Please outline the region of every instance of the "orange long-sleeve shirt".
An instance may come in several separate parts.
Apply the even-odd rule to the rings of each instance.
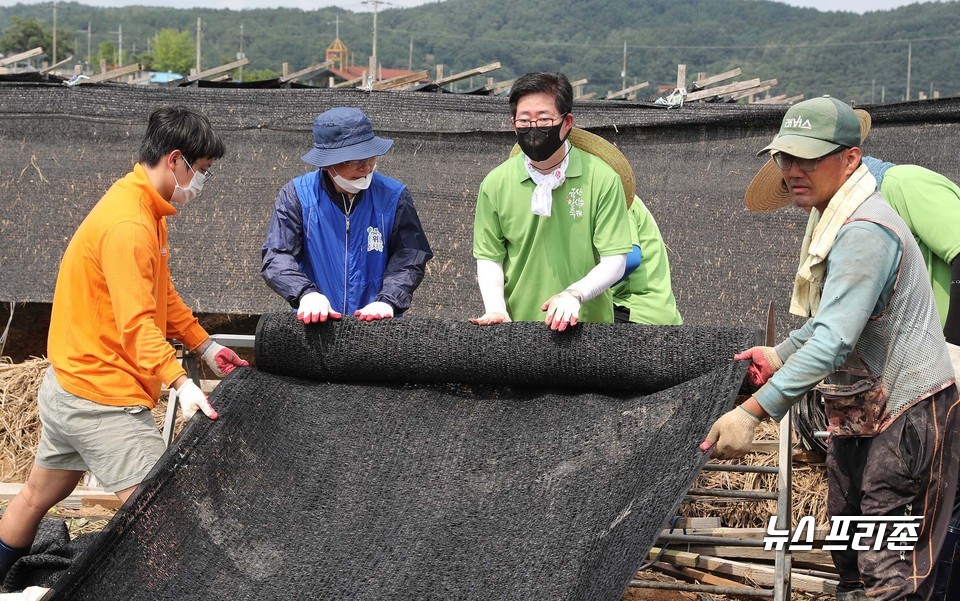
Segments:
[[[78,228],[64,253],[57,280],[48,339],[48,354],[59,382],[64,389],[80,397],[103,404],[120,406],[141,405],[154,408],[162,383],[171,383],[185,373],[166,337],[176,338],[193,350],[209,337],[174,288],[168,269],[169,250],[165,216],[176,214],[176,209],[155,190],[139,163],[133,171],[115,183],[94,207]]]

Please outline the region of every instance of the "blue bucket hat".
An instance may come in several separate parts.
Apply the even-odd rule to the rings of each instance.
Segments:
[[[313,126],[314,148],[301,157],[305,162],[318,167],[324,167],[337,164],[345,161],[365,159],[385,154],[392,146],[393,141],[375,136],[371,122],[360,109],[351,107],[338,107],[320,114],[315,120]]]

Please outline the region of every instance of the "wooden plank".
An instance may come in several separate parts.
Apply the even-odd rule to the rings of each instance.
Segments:
[[[82,85],[93,84],[118,79],[137,72],[141,70],[141,66],[136,63],[103,73],[91,76],[85,79],[78,79],[74,85]]]
[[[116,499],[116,496],[105,492],[102,488],[78,486],[74,490],[67,498],[57,504],[57,506],[73,509],[80,509],[82,506],[82,500],[87,497],[91,497],[95,498],[100,496],[107,495]],[[24,485],[21,483],[0,483],[0,499],[7,500],[11,499],[18,494]]]
[[[315,64],[280,78],[280,84],[288,83],[333,66],[334,61],[327,61]]]
[[[659,561],[665,562],[673,565],[689,567],[695,567],[698,565],[699,555],[691,552],[670,550],[668,549],[659,557]],[[649,552],[646,561],[651,561],[657,558],[661,551],[661,547],[653,547]]]
[[[764,92],[779,84],[777,79],[763,81],[758,87],[731,94],[731,98],[735,100]]]
[[[487,89],[492,91],[497,94],[510,87],[513,85],[517,78],[513,78],[513,79],[501,81],[487,86]]]
[[[250,61],[246,57],[238,60],[190,75],[187,79],[188,82],[192,82],[196,81],[224,73],[243,66],[248,65]]]
[[[113,494],[105,493],[101,495],[89,495],[80,498],[80,508],[91,508],[95,506],[99,506],[105,509],[114,510],[119,510],[122,505],[122,503],[118,497]]]
[[[443,85],[468,78],[473,76],[482,74],[499,69],[502,64],[499,61],[452,75],[443,77],[440,73],[434,83],[438,85]]]
[[[582,86],[587,84],[588,83],[588,79],[587,78],[583,78],[572,82],[570,82],[572,87],[576,88],[578,86]]]
[[[686,88],[686,64],[678,64],[677,77],[677,82],[676,89],[682,90]]]
[[[741,75],[741,68],[736,68],[717,75],[698,80],[693,83],[698,87],[704,88],[710,85],[736,77]]]
[[[687,102],[708,98],[741,91],[747,89],[759,86],[760,82],[759,78],[749,80],[702,90],[690,93],[686,97]]]
[[[702,528],[721,528],[721,520],[717,517],[689,517],[687,518],[680,518],[672,525],[675,533],[683,529]]]
[[[697,568],[717,574],[747,578],[754,582],[766,586],[773,586],[775,579],[775,568],[700,555]],[[791,574],[790,583],[793,590],[815,593],[836,594],[837,581],[803,574]]]
[[[591,93],[584,94],[576,98],[576,99],[580,100],[584,100],[593,99],[597,97],[597,93],[595,92],[589,92]]]
[[[727,559],[738,559],[751,560],[774,561],[774,551],[761,548],[717,545],[689,545],[682,548],[688,552],[703,555],[721,557]],[[832,566],[832,558],[830,553],[821,549],[817,549],[809,551],[792,551],[795,561],[827,567]],[[675,542],[670,545],[676,547]]]
[[[46,74],[67,64],[73,60],[73,56],[69,56],[63,60],[56,63],[45,68],[40,70],[40,74]]]
[[[141,85],[149,83],[152,78],[153,78],[153,74],[149,74],[133,79],[127,83],[133,85]]]
[[[380,81],[373,84],[372,90],[387,90],[410,84],[427,77],[427,70],[422,70],[417,72],[392,78],[387,80]]]
[[[652,567],[662,573],[690,582],[698,582],[715,586],[732,587],[747,587],[742,582],[721,577],[702,570],[698,570],[693,568],[679,567],[664,563],[657,563]]]
[[[363,82],[364,76],[359,77],[341,82],[332,86],[332,88],[342,88],[347,87],[354,86]]]
[[[640,89],[644,88],[650,85],[649,82],[642,82],[642,83],[631,86],[615,92],[612,91],[608,92],[605,98],[608,99],[612,99],[620,97],[625,96]]]
[[[0,66],[4,66],[9,65],[43,54],[43,50],[41,46],[36,48],[6,57],[0,58]]]

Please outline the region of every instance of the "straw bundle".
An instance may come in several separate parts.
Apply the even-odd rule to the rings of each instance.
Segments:
[[[776,515],[776,501],[748,502],[737,500],[699,498],[682,506],[680,512],[684,517],[719,517],[725,527],[744,528],[766,528],[771,515]],[[819,526],[829,526],[826,510],[826,472],[823,465],[798,464],[794,462],[792,474],[792,503],[794,520],[802,516],[813,515]],[[734,472],[722,472],[702,471],[694,486],[700,488],[762,490],[777,490],[776,474],[749,474]],[[778,458],[777,453],[752,453],[739,460],[723,461],[719,463],[770,466],[777,466]],[[768,420],[757,429],[757,440],[778,440],[779,424]]]
[[[33,358],[21,363],[14,364],[9,357],[1,357],[0,362],[0,482],[25,482],[33,463],[41,428],[37,406],[37,395],[44,372],[49,365],[48,359]],[[162,427],[166,406],[166,397],[162,396],[152,413],[158,427]],[[183,427],[182,418],[178,413],[174,431],[178,433]]]
[[[7,356],[0,359],[0,482],[24,482],[31,468],[40,432],[40,426],[36,400],[38,390],[49,361],[45,359],[34,358],[18,364],[13,364]]]

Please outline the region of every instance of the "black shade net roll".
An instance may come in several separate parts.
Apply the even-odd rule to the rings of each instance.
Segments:
[[[272,373],[328,381],[489,384],[645,394],[664,390],[731,362],[734,354],[750,346],[749,330],[743,327],[669,326],[583,324],[564,332],[552,331],[542,323],[520,322],[481,327],[462,321],[410,317],[373,322],[348,319],[304,327],[290,312],[264,315],[259,321],[256,338],[256,357],[258,368]]]
[[[47,598],[87,600],[440,599],[618,599],[705,461],[697,447],[714,419],[730,407],[740,387],[746,364],[729,360],[733,352],[756,343],[760,331],[737,329],[702,329],[583,325],[563,335],[547,334],[542,323],[486,329],[463,323],[405,319],[382,323],[343,322],[304,326],[285,314],[263,319],[257,340],[258,369],[239,369],[218,386],[211,398],[221,415],[217,421],[196,416],[155,468],[153,474],[110,523],[92,549],[70,568]],[[649,393],[633,392],[693,371],[655,364],[665,359],[682,364],[688,348],[698,365],[709,365],[708,351],[716,353],[712,366],[666,389]],[[616,392],[591,390],[579,380],[607,359],[618,368],[602,372]],[[547,367],[530,368],[527,382],[516,365],[534,357],[554,370],[553,385],[544,387]],[[388,383],[400,365],[409,378]],[[478,355],[476,363],[459,364],[472,350]],[[441,383],[445,373],[462,377]],[[652,379],[637,364],[654,369]],[[495,351],[519,355],[493,358]],[[289,375],[266,373],[277,368]]]

